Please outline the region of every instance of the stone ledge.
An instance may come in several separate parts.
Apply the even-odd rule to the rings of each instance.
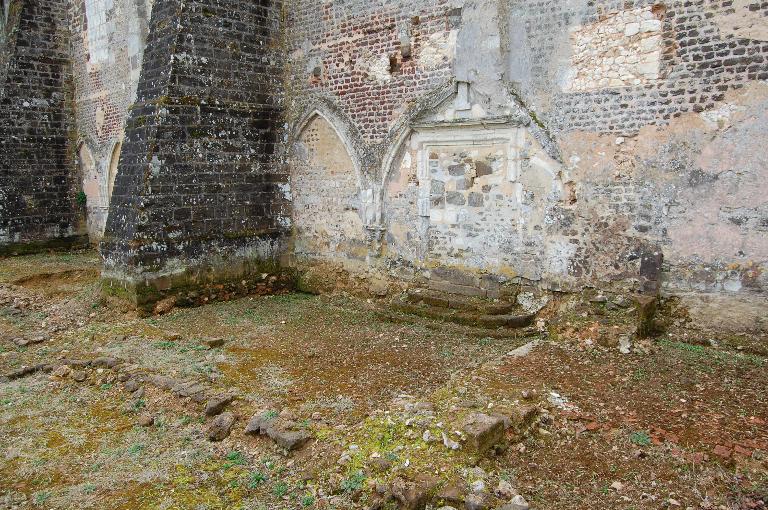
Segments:
[[[15,256],[35,254],[48,251],[65,251],[86,248],[89,246],[89,238],[87,234],[83,234],[38,241],[23,242],[0,245],[0,256]]]

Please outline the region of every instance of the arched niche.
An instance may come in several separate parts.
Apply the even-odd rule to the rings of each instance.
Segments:
[[[92,153],[86,144],[82,143],[78,150],[78,156],[82,186],[82,190],[85,195],[87,212],[87,230],[92,241],[95,242],[101,237],[103,230],[103,189],[97,165]]]
[[[416,125],[402,138],[401,145],[391,148],[390,166],[384,168],[383,203],[383,220],[386,231],[385,250],[391,257],[407,260],[417,267],[449,266],[471,271],[484,271],[503,276],[520,275],[537,279],[540,275],[547,241],[544,235],[551,211],[561,205],[563,192],[560,164],[548,155],[526,126],[513,123],[468,122],[450,123],[431,122]]]
[[[321,114],[310,116],[300,131],[291,153],[291,191],[293,207],[294,252],[298,260],[326,260],[339,262],[365,259],[367,255],[367,246],[364,223],[365,193],[361,193],[359,172],[345,144],[332,124]]]

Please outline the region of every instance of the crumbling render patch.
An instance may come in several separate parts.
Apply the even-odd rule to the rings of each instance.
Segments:
[[[458,32],[455,30],[443,33],[434,33],[428,38],[421,50],[418,60],[419,65],[422,69],[429,70],[436,69],[448,62],[452,61],[455,55],[456,49],[457,36]]]
[[[579,92],[606,88],[636,86],[652,83],[659,79],[661,57],[662,21],[658,18],[660,11],[645,7],[620,12],[594,24],[572,27],[571,34],[572,52],[570,66],[563,88],[565,92]]]

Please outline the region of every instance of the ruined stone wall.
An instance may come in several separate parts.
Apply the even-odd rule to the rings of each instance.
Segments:
[[[282,65],[279,34],[281,9],[280,2],[231,0],[203,1],[156,0],[153,9],[136,102],[130,111],[102,249],[106,275],[114,292],[126,291],[141,306],[167,294],[187,302],[209,297],[199,289],[210,283],[234,282],[235,289],[215,288],[212,293],[247,291],[250,277],[262,274],[259,265],[275,255],[279,236],[287,226],[283,212],[287,190],[282,189],[285,178],[273,159],[281,116],[279,94]]]
[[[327,259],[331,265],[343,265],[363,282],[382,278],[493,298],[510,283],[527,283],[550,289],[575,290],[588,286],[650,292],[661,284],[668,293],[680,295],[696,319],[734,328],[765,328],[766,207],[765,129],[768,69],[767,4],[745,0],[555,2],[505,0],[388,2],[382,4],[353,0],[325,3],[294,0],[289,20],[290,74],[286,90],[292,140],[301,141],[315,111],[330,122],[360,173],[358,197],[347,200],[347,210],[356,211],[369,244],[364,266],[343,250],[332,250]],[[292,175],[312,174],[321,162],[304,153],[300,142],[288,146]],[[338,221],[337,207],[318,196],[316,223]],[[292,195],[313,195],[301,179],[293,179]],[[296,251],[296,266],[317,264]],[[313,173],[320,178],[333,180],[332,174]],[[330,134],[321,144],[336,143]]]
[[[110,196],[122,143],[128,110],[135,100],[152,6],[152,0],[72,0],[70,4],[71,54],[73,66],[81,184],[87,198],[88,231],[93,243],[101,238],[106,221]]]
[[[72,77],[68,49],[67,2],[60,0],[36,0],[11,3],[8,7],[9,20],[3,50],[0,97],[0,253],[17,253],[51,246],[68,246],[82,242],[81,211],[77,203],[77,185],[72,178],[75,174],[75,149],[73,141],[72,94]]]

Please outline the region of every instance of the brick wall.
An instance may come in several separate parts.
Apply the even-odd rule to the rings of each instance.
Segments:
[[[7,253],[21,252],[47,246],[81,244],[81,211],[76,202],[77,186],[73,178],[75,171],[71,86],[72,78],[68,51],[67,4],[64,0],[35,0],[11,3],[14,37],[9,40],[6,52],[6,68],[0,96],[0,201],[0,251]]]
[[[365,143],[381,142],[405,107],[436,86],[451,78],[452,55],[451,24],[451,11],[448,0],[423,1],[395,1],[378,4],[361,1],[320,2],[309,0],[296,0],[291,3],[288,20],[291,46],[290,50],[291,68],[294,73],[290,81],[289,100],[295,101],[294,112],[305,105],[311,94],[333,97],[341,109],[358,128]],[[402,54],[399,35],[406,31],[414,51],[428,51],[431,58],[420,60]]]
[[[602,132],[632,133],[649,124],[664,124],[686,112],[708,110],[724,97],[724,93],[752,81],[768,79],[768,46],[765,40],[749,38],[749,31],[741,34],[721,29],[717,22],[733,14],[740,3],[743,10],[764,24],[768,7],[759,2],[733,2],[729,0],[697,0],[693,1],[658,2],[638,1],[630,2],[632,8],[625,10],[626,2],[599,2],[580,8],[557,2],[511,2],[511,12],[515,19],[514,26],[525,30],[526,45],[533,63],[530,74],[522,79],[523,93],[533,103],[541,106],[540,115],[556,130],[584,129]],[[570,51],[569,28],[599,24],[608,17],[633,9],[653,11],[662,24],[662,54],[659,80],[639,86],[619,88],[605,87],[600,90],[576,94],[562,92],[565,68],[562,52]],[[748,26],[750,21],[744,20],[741,25]]]
[[[129,108],[135,100],[152,5],[151,0],[70,0],[71,55],[74,75],[77,130],[81,154],[79,179],[88,199],[87,208],[89,233],[93,243],[100,239],[105,226],[109,203],[111,182],[114,178],[114,159],[118,158]]]

